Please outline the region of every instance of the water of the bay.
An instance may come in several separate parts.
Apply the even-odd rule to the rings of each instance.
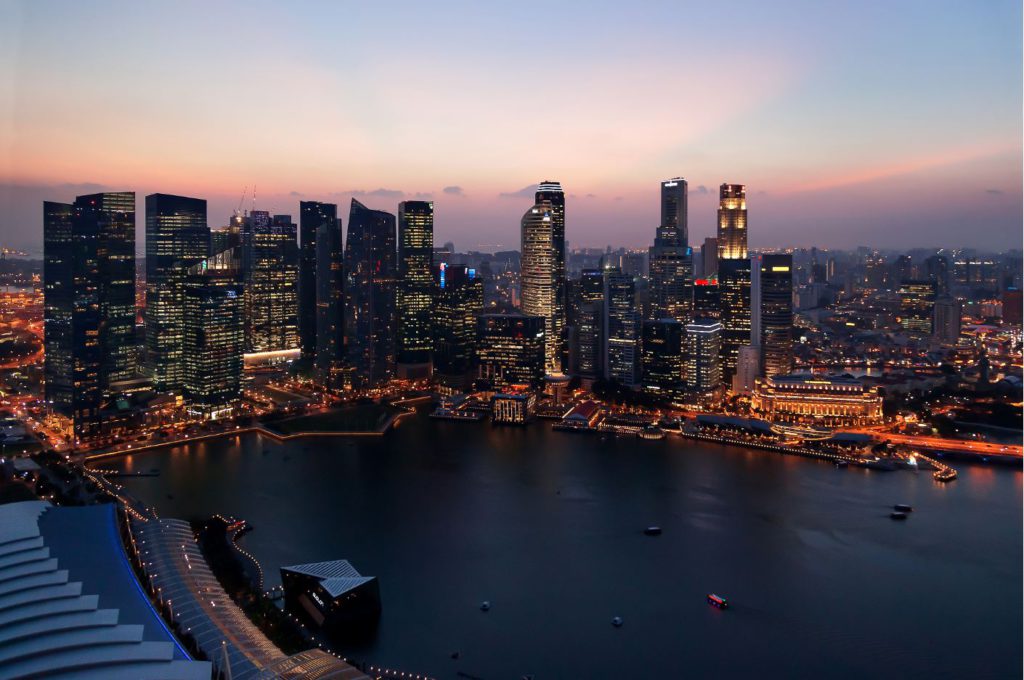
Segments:
[[[840,469],[821,462],[676,438],[654,441],[558,433],[542,422],[522,429],[433,421],[419,415],[382,438],[295,440],[282,444],[251,435],[137,455],[120,462],[127,470],[160,470],[160,476],[118,480],[166,517],[201,518],[218,512],[245,518],[255,529],[242,541],[261,561],[271,587],[282,565],[344,558],[379,580],[384,614],[374,640],[341,650],[354,659],[444,679],[466,674],[482,678],[726,677],[1021,678],[1022,665],[1022,475],[1021,470],[959,464],[960,479],[944,486],[925,472]],[[910,503],[915,509],[905,523],[889,520],[893,503]],[[710,591],[728,597],[732,608],[719,612],[704,601]],[[649,524],[664,528],[661,537],[643,535]],[[610,625],[616,615],[625,619],[621,629]],[[493,604],[486,614],[478,606],[484,599]]]

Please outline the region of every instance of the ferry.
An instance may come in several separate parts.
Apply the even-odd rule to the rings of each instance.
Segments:
[[[720,609],[728,609],[728,603],[726,599],[713,593],[707,595],[707,602],[712,605]]]

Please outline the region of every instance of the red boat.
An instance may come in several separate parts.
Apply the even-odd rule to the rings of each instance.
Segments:
[[[723,609],[728,608],[728,603],[726,599],[722,597],[712,593],[707,595],[707,600],[709,604],[718,608]]]

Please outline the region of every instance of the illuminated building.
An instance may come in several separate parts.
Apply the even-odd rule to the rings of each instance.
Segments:
[[[361,629],[374,626],[382,613],[377,577],[362,576],[346,559],[280,567],[281,582],[284,593],[285,610],[298,619],[311,623],[314,627],[337,640],[350,636]]]
[[[358,386],[373,386],[394,378],[396,358],[396,223],[394,215],[381,211],[370,209],[354,199],[351,204],[347,238],[345,244],[345,330],[348,360],[354,371],[354,378]]]
[[[558,332],[554,338],[550,334],[547,341],[556,343],[559,356],[558,367],[548,373],[560,373],[564,370],[566,358],[566,321],[568,302],[565,238],[566,218],[565,196],[561,184],[557,181],[545,180],[539,183],[535,196],[535,204],[550,203],[553,256],[555,295],[553,316],[555,323],[551,333]]]
[[[793,316],[792,267],[792,254],[766,254],[760,256],[759,297],[759,341],[763,365],[762,372],[765,376],[791,373],[793,360],[792,336]]]
[[[688,245],[688,218],[687,191],[688,183],[684,178],[676,177],[662,182],[660,195],[661,203],[661,226],[673,232],[684,247]]]
[[[885,288],[889,280],[889,274],[884,257],[876,251],[866,258],[864,265],[865,275],[864,282],[867,287],[877,289]]]
[[[135,374],[137,352],[135,340],[135,229],[134,192],[121,192],[79,196],[73,204],[44,202],[44,329],[46,398],[52,410],[72,419],[75,438],[82,439],[98,435],[100,428],[100,412],[104,398],[116,394],[116,383],[130,380]]]
[[[693,314],[695,318],[721,319],[721,304],[719,286],[717,278],[702,278],[695,280],[693,291],[694,295]]]
[[[670,318],[685,323],[691,313],[693,271],[692,252],[687,243],[686,225],[687,221],[687,184],[685,179],[678,178],[661,183],[662,223],[657,229],[655,241],[649,252],[650,292],[650,314],[652,319]]]
[[[581,299],[578,303],[573,330],[574,341],[572,350],[573,372],[584,379],[595,380],[603,375],[603,337],[604,321],[603,272],[591,270],[597,276],[589,275],[585,270],[584,277],[592,282],[595,278],[601,286],[597,295],[586,294],[581,291]]]
[[[685,326],[686,350],[684,354],[684,371],[686,388],[694,393],[706,394],[720,388],[722,381],[720,366],[720,348],[722,325],[718,320],[697,318]]]
[[[316,230],[315,238],[316,248],[315,257],[316,311],[315,362],[316,371],[320,381],[332,390],[344,387],[340,378],[345,365],[344,318],[344,288],[345,282],[343,242],[340,219],[325,219]]]
[[[736,371],[732,379],[732,392],[736,394],[749,394],[754,390],[756,380],[760,374],[761,368],[761,348],[756,345],[747,345],[739,348]]]
[[[725,382],[730,381],[735,369],[739,348],[751,342],[751,264],[749,259],[724,259],[719,261],[719,289],[722,331],[721,335],[722,377]]]
[[[535,412],[536,394],[532,392],[523,392],[521,393],[499,393],[494,395],[492,402],[492,422],[502,424],[525,424],[531,420]]]
[[[483,282],[476,270],[465,265],[450,265],[441,261],[435,268],[435,288],[434,303],[431,310],[434,331],[433,350],[434,371],[439,381],[449,388],[459,390],[468,389],[476,342],[477,316],[483,311]]]
[[[236,257],[235,250],[231,248],[189,268],[183,282],[182,387],[191,412],[211,418],[219,418],[229,415],[235,403],[240,397],[244,347],[244,294],[241,281],[241,263]]]
[[[950,261],[945,255],[934,254],[926,259],[927,279],[936,285],[937,294],[941,295],[945,295],[949,293],[951,280]]]
[[[995,291],[999,289],[998,274],[998,265],[990,258],[964,256],[956,259],[954,263],[954,279],[958,285],[971,288],[978,288],[990,291]]]
[[[636,303],[634,277],[623,273],[617,269],[606,269],[604,279],[604,378],[632,387],[638,383],[639,343],[639,316]]]
[[[146,197],[146,303],[144,315],[146,334],[146,368],[156,391],[181,393],[184,367],[184,301],[185,279],[190,268],[209,257],[210,231],[207,222],[207,205],[205,200],[164,194],[153,194]]]
[[[751,401],[753,410],[769,421],[810,424],[828,427],[844,427],[878,424],[882,418],[882,398],[862,381],[847,374],[819,377],[803,373],[773,376],[758,380]]]
[[[339,230],[336,204],[325,203],[314,201],[300,201],[299,238],[299,270],[297,326],[302,359],[313,360],[317,353],[318,324],[317,323],[319,287],[317,281],[318,271],[317,256],[317,238],[319,230],[326,225]]]
[[[939,341],[954,344],[959,339],[961,328],[962,307],[959,300],[949,297],[943,297],[936,300],[934,307],[934,315],[933,334]]]
[[[899,284],[915,279],[914,272],[913,261],[910,255],[899,255],[893,265],[893,273],[892,280]]]
[[[539,389],[544,385],[546,349],[546,319],[542,317],[511,314],[485,314],[477,318],[477,356],[478,378],[497,390],[506,390],[518,386]]]
[[[242,242],[243,250],[243,266],[245,287],[246,351],[253,353],[273,352],[298,348],[298,259],[297,228],[288,215],[274,215],[273,220],[267,211],[252,211],[244,221]]]
[[[900,325],[906,332],[927,335],[932,334],[932,326],[935,298],[935,284],[929,281],[910,280],[902,282],[898,290],[900,301]]]
[[[642,383],[644,390],[657,393],[663,393],[678,387],[682,381],[682,365],[683,325],[675,319],[645,320],[642,326]]]
[[[721,184],[720,189],[720,202],[718,212],[717,248],[719,260],[744,260],[748,258],[747,245],[747,210],[745,196],[745,185],[737,184]]]
[[[429,375],[432,351],[431,303],[434,290],[433,263],[433,242],[434,210],[432,201],[406,201],[399,204],[398,217],[398,271],[397,310],[398,318],[397,361],[401,377],[425,377]]]
[[[557,250],[554,242],[555,234],[554,208],[550,201],[542,201],[533,206],[523,217],[521,223],[521,271],[520,275],[521,297],[521,311],[528,316],[537,316],[545,318],[545,371],[555,375],[562,372],[562,351],[561,338],[563,333],[564,307],[560,307],[558,301],[563,286],[558,278]]]
[[[1021,325],[1022,321],[1022,292],[1019,288],[1011,287],[1004,291],[1002,301],[1002,319],[1004,323],[1017,325]]]

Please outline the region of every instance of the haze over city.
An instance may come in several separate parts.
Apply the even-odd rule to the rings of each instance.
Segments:
[[[821,12],[817,3],[650,4],[542,3],[490,8],[468,3],[348,4],[350,3],[5,3],[0,10],[0,234],[3,245],[39,253],[42,241],[41,201],[106,190],[177,193],[207,198],[211,226],[222,225],[241,203],[280,213],[297,213],[300,199],[347,203],[350,196],[392,213],[400,200],[430,197],[435,201],[437,242],[454,241],[460,249],[499,250],[519,247],[518,222],[539,180],[558,179],[567,190],[567,239],[572,247],[647,246],[658,223],[657,181],[680,175],[689,178],[691,242],[714,234],[719,183],[747,184],[753,246],[1014,248],[1021,245],[1021,9],[1019,3],[858,3]]]

